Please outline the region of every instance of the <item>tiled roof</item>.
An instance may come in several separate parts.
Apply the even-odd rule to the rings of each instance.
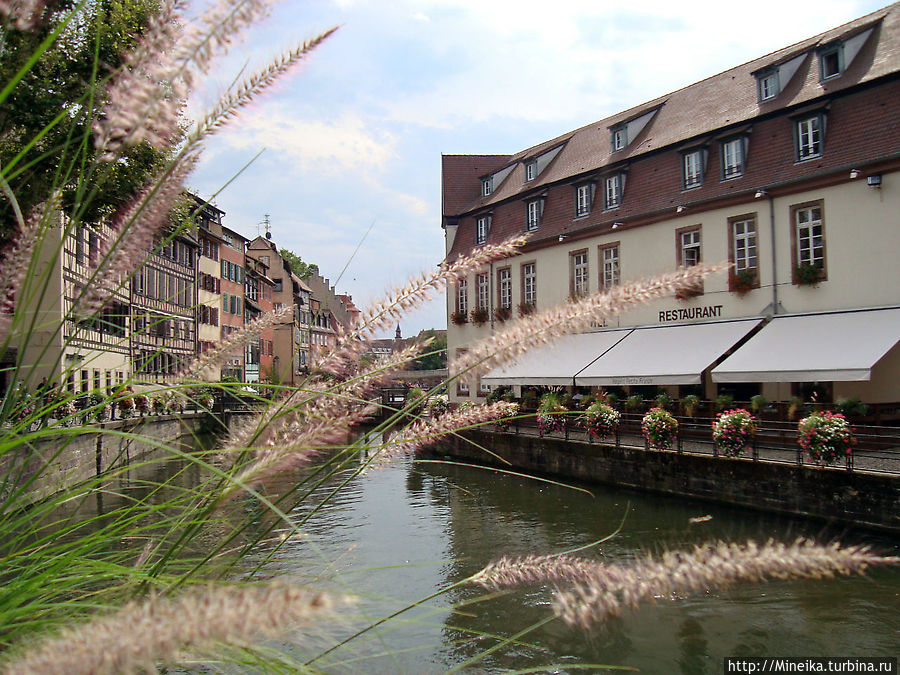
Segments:
[[[900,69],[900,2],[858,19],[653,100],[509,156],[444,155],[442,159],[444,184],[444,216],[461,215],[526,193],[537,192],[543,187],[656,151],[703,138],[717,132],[744,124],[766,114],[800,106],[833,93],[895,73]],[[838,78],[824,82],[820,81],[816,48],[838,39],[846,40],[870,28],[872,32],[850,65]],[[796,73],[773,101],[758,102],[756,72],[806,53]],[[659,110],[642,131],[622,150],[611,153],[609,128],[654,109]],[[537,178],[525,184],[523,162],[562,143],[566,144],[561,152]],[[491,196],[479,196],[477,177],[513,164],[515,168],[500,185],[495,185]]]

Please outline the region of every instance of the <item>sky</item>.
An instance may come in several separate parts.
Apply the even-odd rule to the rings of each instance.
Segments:
[[[292,73],[213,139],[187,187],[225,211],[225,225],[251,238],[265,231],[261,224],[268,215],[274,242],[319,265],[321,273],[363,309],[423,270],[434,270],[445,251],[441,219],[441,154],[512,154],[784,47],[885,6],[885,0],[756,0],[753,5],[694,0],[627,3],[590,0],[289,0],[274,4],[269,19],[249,34],[197,92],[189,111],[195,115],[229,87],[238,74],[255,71],[293,45],[337,25],[340,29]],[[446,328],[445,301],[440,297],[400,321],[404,337],[424,328]]]

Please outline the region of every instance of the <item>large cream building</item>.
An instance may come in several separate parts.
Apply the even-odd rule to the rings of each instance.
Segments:
[[[733,272],[708,279],[700,290],[634,309],[592,332],[566,338],[495,371],[471,387],[457,387],[456,398],[478,397],[497,384],[609,387],[656,386],[676,395],[697,391],[709,398],[726,391],[742,401],[757,392],[776,402],[816,389],[819,400],[855,395],[870,403],[900,402],[900,179],[900,3],[513,155],[443,155],[443,216],[448,260],[522,232],[531,237],[519,255],[470,275],[447,294],[448,346],[451,362],[464,349],[534,306],[540,311],[579,295],[697,262],[731,261]]]

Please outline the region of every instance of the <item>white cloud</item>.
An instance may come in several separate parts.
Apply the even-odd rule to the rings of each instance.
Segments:
[[[225,138],[225,142],[232,147],[255,150],[267,147],[267,154],[286,155],[290,162],[287,168],[293,171],[314,171],[319,174],[383,167],[397,156],[395,152],[396,139],[390,132],[370,128],[360,116],[347,112],[332,120],[314,120],[302,119],[291,114],[284,105],[276,106],[269,104],[263,113],[242,120]]]

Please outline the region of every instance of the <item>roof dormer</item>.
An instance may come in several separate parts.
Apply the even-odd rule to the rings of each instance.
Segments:
[[[636,138],[652,119],[661,106],[658,106],[637,116],[609,127],[611,152],[614,153],[623,150]]]

